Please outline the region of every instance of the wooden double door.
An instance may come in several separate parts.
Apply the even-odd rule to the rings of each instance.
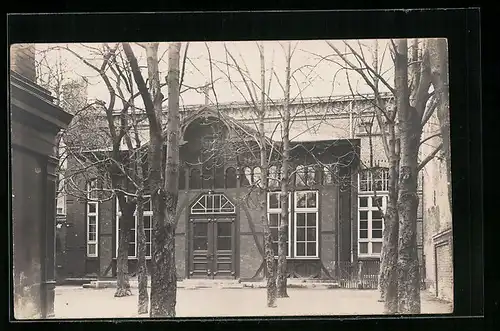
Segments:
[[[215,217],[191,217],[189,224],[190,240],[189,245],[190,249],[189,254],[189,278],[219,279],[230,279],[235,278],[236,274],[235,263],[235,250],[236,244],[235,239],[235,217],[220,216],[222,217],[213,216]]]

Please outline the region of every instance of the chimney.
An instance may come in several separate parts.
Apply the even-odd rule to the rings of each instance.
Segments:
[[[10,48],[10,69],[30,80],[34,82],[36,81],[35,56],[35,44],[13,44]]]

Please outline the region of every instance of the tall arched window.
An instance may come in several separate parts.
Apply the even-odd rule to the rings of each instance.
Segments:
[[[273,188],[274,187],[278,187],[279,183],[278,172],[277,167],[273,165],[269,169],[269,186]]]
[[[241,177],[241,186],[250,186],[252,183],[252,169],[248,167],[246,167],[243,169],[243,173]]]
[[[215,173],[214,184],[215,188],[224,188],[225,184],[225,173],[224,168],[222,163],[219,163],[215,165]]]
[[[186,186],[186,171],[183,167],[179,172],[178,183],[179,184],[178,186],[179,190],[184,190]]]
[[[295,180],[296,186],[305,186],[306,184],[306,168],[302,165],[298,165],[296,168]]]
[[[307,186],[312,186],[316,184],[316,170],[314,165],[309,165],[307,168],[307,177],[306,182]]]
[[[263,181],[262,177],[261,168],[259,167],[255,167],[253,171],[253,178],[254,184],[259,185],[257,186],[262,187],[263,184],[262,179]]]
[[[192,169],[191,172],[189,182],[189,188],[192,189],[201,189],[201,175],[200,170],[195,168],[196,169]]]
[[[226,184],[226,188],[236,188],[237,184],[237,178],[236,169],[232,167],[230,167],[226,169],[226,176],[225,180]]]
[[[205,164],[203,164],[202,169],[202,187],[205,189],[211,189],[213,188],[214,180],[214,173],[213,164],[209,164],[208,162]]]

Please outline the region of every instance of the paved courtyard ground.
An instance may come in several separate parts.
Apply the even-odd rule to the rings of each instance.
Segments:
[[[377,302],[378,292],[373,290],[321,289],[289,289],[290,298],[284,299],[279,299],[277,308],[266,308],[266,294],[265,289],[178,289],[177,304],[177,317],[207,317],[262,316],[360,315],[383,314],[383,303]],[[137,315],[137,289],[133,289],[132,296],[121,298],[114,298],[114,289],[85,289],[81,287],[63,286],[56,288],[55,307],[55,317],[66,319],[89,318],[123,318],[148,317],[148,315]],[[451,304],[445,303],[431,298],[423,292],[422,297],[422,313],[446,314],[452,312]]]

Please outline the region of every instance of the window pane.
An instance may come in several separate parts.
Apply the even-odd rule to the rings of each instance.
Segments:
[[[208,211],[213,211],[214,204],[213,203],[214,197],[212,195],[208,195],[204,198],[206,198],[206,207]]]
[[[300,165],[296,167],[296,185],[299,186],[304,186],[305,184],[305,167]]]
[[[129,244],[128,251],[128,256],[135,256],[135,244]]]
[[[152,226],[152,222],[151,224],[152,216],[144,216],[143,221],[144,219],[144,227],[145,229],[153,227]]]
[[[361,211],[359,212],[360,218],[360,220],[367,220],[368,218],[368,212],[366,211]]]
[[[307,185],[310,186],[317,184],[315,182],[316,177],[315,174],[315,167],[313,166],[308,166],[307,171]]]
[[[89,203],[88,206],[88,213],[95,213],[96,211],[96,204],[94,203]]]
[[[363,239],[367,239],[368,237],[368,230],[360,230],[360,238]]]
[[[372,230],[372,238],[381,239],[382,239],[382,230]]]
[[[89,255],[95,255],[96,253],[96,244],[88,244],[88,249]]]
[[[220,236],[231,236],[231,223],[227,222],[219,222],[221,223],[217,223],[217,235]]]
[[[89,224],[89,233],[94,233],[95,235],[96,229],[96,225],[94,224]]]
[[[260,186],[262,185],[261,176],[261,168],[259,167],[255,167],[253,171],[253,177],[254,183],[258,184]]]
[[[297,250],[296,254],[299,256],[305,256],[305,243],[297,243]]]
[[[152,250],[151,252],[152,246],[150,243],[146,243],[146,255],[148,256],[152,256]]]
[[[333,183],[332,182],[332,173],[329,166],[325,166],[323,172],[323,183],[324,185]]]
[[[236,184],[237,178],[236,173],[236,169],[232,167],[226,169],[226,188],[236,188],[237,185]]]
[[[146,242],[151,242],[151,237],[152,231],[150,230],[146,230],[145,232]]]
[[[274,256],[277,256],[278,254],[278,243],[274,243],[273,242],[272,247],[274,254]]]
[[[296,240],[299,241],[305,241],[305,228],[301,227],[297,227],[296,232]]]
[[[280,217],[280,214],[274,213],[273,214],[269,214],[269,218],[270,226],[278,226]]]
[[[360,221],[360,229],[367,230],[368,228],[368,221]]]
[[[306,206],[306,194],[302,192],[297,192],[296,195],[296,204],[297,208],[305,208]]]
[[[96,233],[94,232],[89,232],[88,239],[90,241],[96,241]]]
[[[195,237],[193,240],[194,250],[207,250],[208,245],[208,241],[206,237]]]
[[[381,197],[376,197],[376,198],[374,197],[372,201],[372,207],[379,208],[379,207],[382,208],[383,204],[383,198]]]
[[[279,185],[278,178],[278,174],[277,167],[275,166],[271,166],[269,169],[269,178],[270,176],[269,185],[271,187],[276,187]]]
[[[360,197],[359,200],[359,207],[368,207],[368,197]]]
[[[130,243],[134,243],[135,241],[135,231],[129,231],[128,236],[128,240]]]
[[[201,175],[199,170],[197,169],[193,169],[191,172],[189,183],[189,188],[192,189],[200,189],[201,187]]]
[[[280,194],[278,193],[270,193],[269,196],[269,208],[274,209],[280,208],[280,202],[279,204]]]
[[[308,227],[315,226],[316,226],[316,213],[308,213],[307,216],[307,225]]]
[[[372,253],[375,254],[380,254],[382,249],[382,243],[380,242],[373,242],[372,245]]]
[[[307,208],[316,208],[316,192],[310,192],[308,193],[307,194]]]
[[[246,167],[242,176],[241,177],[241,186],[247,186],[251,185],[252,181],[252,170],[248,167]]]
[[[205,189],[210,189],[214,187],[214,171],[212,163],[207,165],[204,165],[202,169],[202,187]]]
[[[273,241],[278,241],[278,228],[274,227],[275,228],[271,228],[271,236]]]
[[[374,220],[376,221],[372,221],[372,229],[380,229],[381,231],[382,227],[382,221],[380,220]]]
[[[88,216],[88,223],[90,224],[94,224],[95,226],[96,222],[96,216]]]
[[[225,173],[222,162],[218,161],[216,166],[215,169],[215,188],[224,188],[225,182]]]
[[[296,226],[305,226],[305,213],[296,213]]]
[[[360,243],[359,246],[359,253],[362,254],[368,254],[368,243],[364,242],[366,243]]]
[[[214,208],[215,210],[219,210],[221,207],[221,196],[219,195],[215,195],[213,199],[214,203]]]
[[[307,231],[307,241],[316,241],[316,228],[308,228]]]
[[[220,250],[231,250],[231,237],[218,237],[217,240],[217,249]]]
[[[316,243],[307,243],[307,256],[316,256]]]
[[[375,210],[373,211],[372,212],[372,220],[378,219],[382,219],[382,214],[379,210]]]

